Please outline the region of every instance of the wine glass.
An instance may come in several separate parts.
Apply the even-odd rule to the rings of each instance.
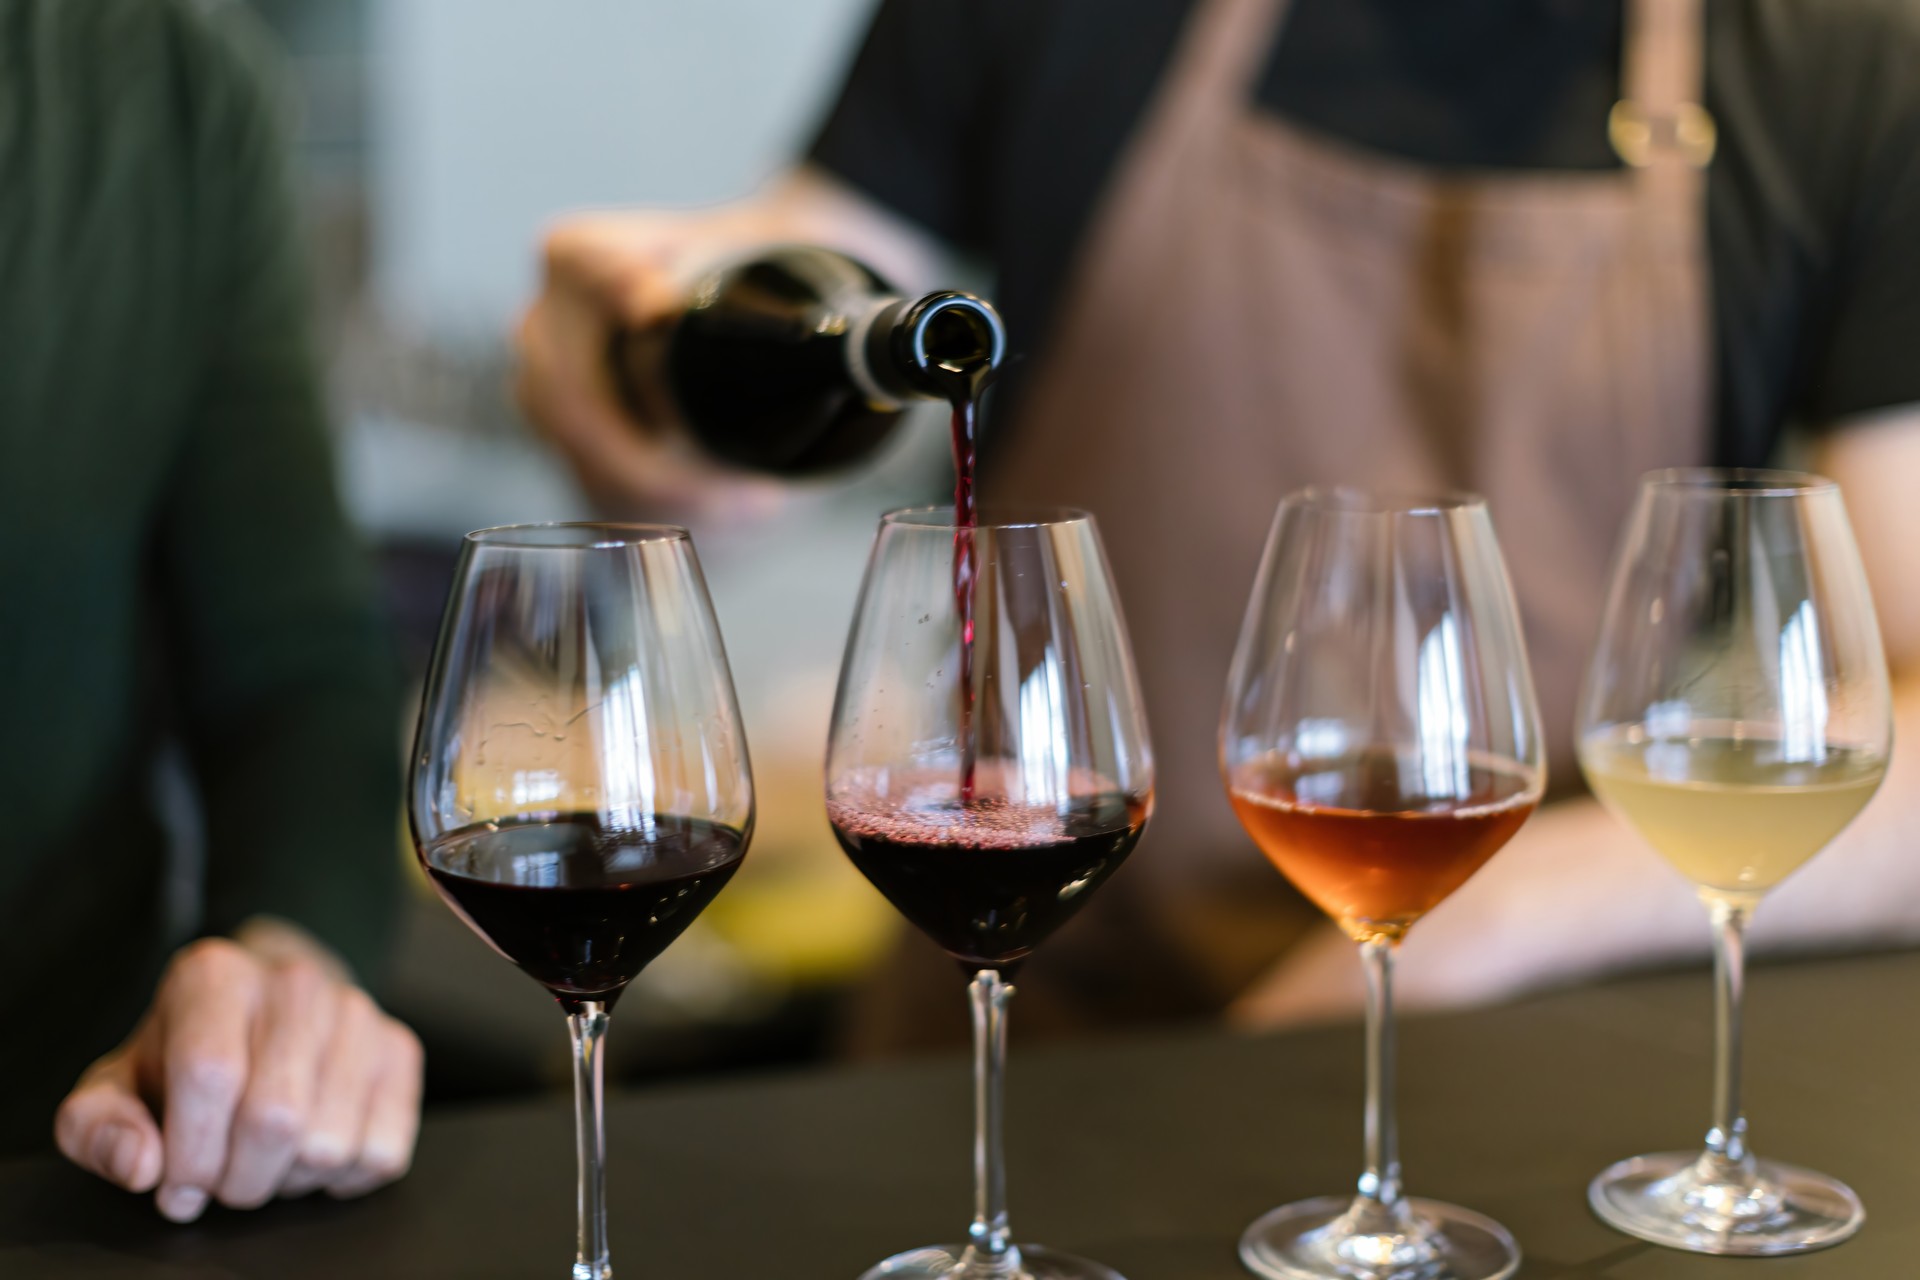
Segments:
[[[846,854],[871,883],[969,973],[975,1050],[975,1212],[966,1243],[914,1249],[875,1266],[866,1277],[948,1277],[954,1280],[1119,1280],[1105,1266],[1037,1246],[1012,1244],[1005,1202],[1001,1125],[1006,1008],[1019,962],[1082,906],[1134,847],[1151,809],[1153,768],[1129,644],[1093,517],[1074,511],[1007,512],[976,526],[960,526],[945,507],[896,511],[881,519],[841,670],[828,751],[826,785],[829,819]]]
[[[1820,477],[1790,472],[1688,469],[1646,476],[1616,561],[1603,629],[1582,696],[1578,751],[1592,790],[1694,885],[1711,918],[1715,941],[1717,1052],[1713,1119],[1703,1151],[1638,1156],[1616,1163],[1591,1183],[1589,1199],[1599,1217],[1623,1231],[1658,1244],[1710,1254],[1759,1255],[1799,1252],[1836,1243],[1856,1232],[1865,1214],[1848,1187],[1820,1173],[1755,1158],[1748,1148],[1739,1085],[1745,926],[1763,895],[1832,840],[1870,800],[1885,773],[1891,746],[1891,695],[1874,609],[1838,487]]]
[[[1538,711],[1507,574],[1484,503],[1471,495],[1424,497],[1310,488],[1282,500],[1266,547],[1231,669],[1221,735],[1221,764],[1231,802],[1247,831],[1274,865],[1358,943],[1367,978],[1366,1165],[1355,1197],[1326,1196],[1276,1208],[1248,1227],[1239,1250],[1248,1269],[1277,1280],[1491,1280],[1514,1274],[1520,1253],[1506,1229],[1477,1212],[1403,1195],[1395,1122],[1391,975],[1396,946],[1416,922],[1462,884],[1518,830],[1537,804],[1545,781]]]
[[[692,544],[684,529],[648,525],[552,524],[489,528],[466,537],[428,679],[411,765],[409,820],[420,859],[440,895],[490,946],[552,992],[567,1015],[573,1047],[579,1175],[576,1280],[602,1280],[611,1275],[604,1210],[603,1042],[610,1011],[628,982],[682,933],[734,874],[747,846],[755,814],[749,765],[725,654]]]

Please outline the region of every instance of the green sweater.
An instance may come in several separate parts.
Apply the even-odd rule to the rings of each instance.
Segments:
[[[0,1150],[49,1141],[53,1106],[86,1062],[121,1039],[146,1001],[166,950],[163,889],[170,852],[155,807],[155,752],[168,738],[182,745],[200,800],[205,860],[200,932],[223,932],[256,912],[301,922],[363,970],[377,959],[398,900],[396,663],[373,603],[370,575],[339,508],[308,321],[303,252],[292,209],[267,49],[239,5],[181,0],[0,0],[0,814]]]

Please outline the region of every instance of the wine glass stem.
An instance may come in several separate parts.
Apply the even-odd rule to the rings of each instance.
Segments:
[[[1740,1084],[1746,929],[1752,907],[1726,899],[1714,899],[1709,902],[1715,938],[1716,1014],[1716,1040],[1713,1126],[1705,1139],[1709,1157],[1731,1169],[1744,1169],[1752,1160],[1746,1144],[1746,1120],[1741,1110]]]
[[[1392,1004],[1392,979],[1395,943],[1378,937],[1360,944],[1367,986],[1366,1023],[1366,1086],[1365,1141],[1366,1169],[1359,1182],[1360,1199],[1376,1207],[1382,1218],[1398,1219],[1405,1213],[1398,1148],[1395,1096],[1395,1049]]]
[[[1014,989],[994,970],[978,970],[969,985],[974,1047],[975,1127],[974,1156],[975,1210],[960,1274],[970,1280],[1019,1275],[1021,1263],[1018,1249],[1010,1241],[1003,1154],[1003,1085],[1006,1051],[1006,1008]]]
[[[568,1016],[573,1050],[578,1171],[578,1233],[576,1261],[572,1271],[572,1280],[609,1280],[612,1275],[607,1238],[604,1187],[604,1088],[603,1043],[610,1016],[603,1001],[584,1001]]]

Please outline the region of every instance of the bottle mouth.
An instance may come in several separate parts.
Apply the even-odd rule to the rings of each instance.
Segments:
[[[995,309],[983,299],[955,290],[928,295],[915,304],[906,318],[905,330],[913,365],[928,375],[979,379],[997,369],[1004,357],[1006,344],[1005,328]]]
[[[899,402],[922,398],[943,399],[956,406],[976,400],[1004,360],[1007,344],[1004,325],[993,306],[984,299],[960,291],[939,291],[912,301],[890,299],[861,323],[850,340],[849,363],[858,384],[874,403],[898,407]]]
[[[931,384],[944,397],[958,401],[962,395],[977,395],[1006,356],[1006,327],[987,299],[949,290],[940,294],[928,294],[908,308],[900,324],[900,337],[906,346],[906,364]]]

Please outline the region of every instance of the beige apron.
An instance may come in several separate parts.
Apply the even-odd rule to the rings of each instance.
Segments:
[[[989,501],[1033,500],[1082,506],[1096,513],[1112,558],[1143,681],[1158,768],[1158,808],[1144,844],[1121,875],[1022,977],[1032,1003],[1069,1009],[1088,995],[1050,990],[1106,975],[1123,988],[1145,968],[1203,988],[1194,1003],[1224,1002],[1302,927],[1238,872],[1276,882],[1235,822],[1218,777],[1216,736],[1228,663],[1269,521],[1281,495],[1306,483],[1476,490],[1487,497],[1516,584],[1548,738],[1551,770],[1563,788],[1576,779],[1571,737],[1578,681],[1596,632],[1610,551],[1642,471],[1705,459],[1708,371],[1703,168],[1712,129],[1701,108],[1701,0],[1629,0],[1623,94],[1610,125],[1628,169],[1597,174],[1435,172],[1304,134],[1255,105],[1255,81],[1285,13],[1285,0],[1203,0],[1102,205],[1045,360],[983,490]],[[1088,951],[1132,950],[1126,965],[1099,962]]]

